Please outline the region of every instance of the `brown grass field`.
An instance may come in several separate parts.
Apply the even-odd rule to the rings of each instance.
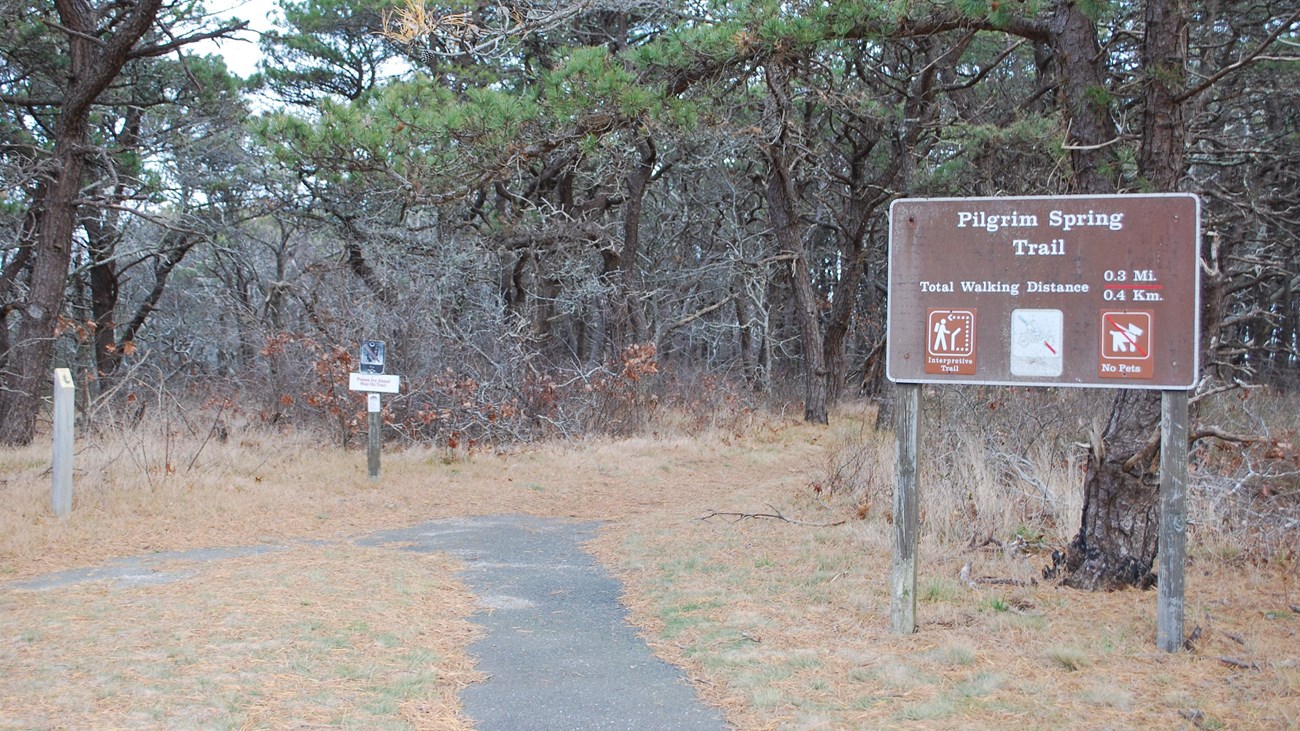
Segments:
[[[1300,727],[1300,579],[1294,554],[1256,563],[1193,540],[1187,576],[1187,628],[1199,635],[1191,651],[1169,655],[1155,650],[1155,592],[1085,594],[1052,585],[963,584],[958,573],[1023,581],[1037,576],[1048,559],[1039,551],[1008,554],[993,544],[975,549],[930,530],[920,549],[919,633],[902,638],[889,632],[890,525],[880,509],[858,518],[857,504],[813,491],[847,440],[875,440],[887,456],[889,436],[871,433],[862,414],[844,414],[825,428],[774,418],[737,430],[686,436],[656,435],[470,454],[416,448],[385,454],[382,482],[366,479],[364,452],[326,448],[308,435],[247,429],[222,444],[135,432],[80,442],[73,513],[60,521],[49,510],[49,443],[0,451],[0,728],[470,728],[456,700],[458,690],[478,679],[465,648],[475,637],[474,600],[457,578],[455,561],[354,544],[371,531],[461,515],[516,513],[607,521],[591,549],[625,584],[629,613],[658,655],[684,668],[704,700],[719,706],[736,729],[1017,728],[1088,729],[1283,729]],[[200,547],[256,546],[281,550],[212,562],[174,561],[164,567],[180,581],[130,587],[99,581],[41,590],[14,588],[14,582],[123,557]],[[711,513],[779,513],[802,523],[720,516]]]

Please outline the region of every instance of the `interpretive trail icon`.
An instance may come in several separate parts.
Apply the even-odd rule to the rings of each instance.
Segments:
[[[976,312],[972,309],[930,309],[928,313],[928,339],[925,371],[929,373],[974,373],[976,348]]]

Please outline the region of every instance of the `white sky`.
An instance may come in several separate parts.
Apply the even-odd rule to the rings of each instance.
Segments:
[[[260,33],[273,27],[271,17],[279,11],[275,0],[211,0],[208,5],[208,11],[215,19],[222,20],[233,17],[249,21],[249,30],[238,34],[235,39],[220,41],[206,41],[195,45],[195,51],[201,54],[212,53],[223,55],[230,70],[237,75],[246,78],[255,72],[260,55],[258,44]]]

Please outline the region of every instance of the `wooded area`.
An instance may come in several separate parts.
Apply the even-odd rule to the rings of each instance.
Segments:
[[[636,428],[644,415],[667,405],[702,412],[793,400],[816,423],[841,399],[882,395],[888,202],[898,197],[1190,191],[1203,198],[1203,381],[1197,393],[1261,384],[1295,388],[1300,324],[1300,10],[1281,0],[1017,0],[684,3],[654,0],[393,6],[380,0],[283,2],[281,30],[263,37],[261,74],[234,78],[219,57],[192,54],[193,43],[239,29],[190,3],[0,0],[0,147],[0,318],[0,441],[20,445],[33,439],[52,366],[71,367],[89,400],[83,416],[92,429],[130,422],[169,399],[245,412],[269,423],[325,427],[343,443],[364,427],[364,402],[345,389],[360,339],[386,340],[390,366],[408,385],[384,410],[392,434],[415,441],[495,443]],[[1073,584],[1089,587],[1148,582],[1155,549],[1154,519],[1156,462],[1146,446],[1158,417],[1158,398],[1118,391],[1088,463],[1084,522],[1067,559]]]

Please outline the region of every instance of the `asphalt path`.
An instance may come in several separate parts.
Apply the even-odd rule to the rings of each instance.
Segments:
[[[479,598],[482,609],[473,620],[486,629],[485,636],[468,648],[489,680],[468,687],[461,695],[467,713],[478,731],[723,731],[728,728],[716,710],[703,706],[678,669],[656,658],[628,622],[617,582],[580,546],[593,537],[598,525],[518,515],[442,520],[407,529],[382,532],[360,542],[366,545],[401,544],[404,550],[449,553],[466,563],[461,577]]]

